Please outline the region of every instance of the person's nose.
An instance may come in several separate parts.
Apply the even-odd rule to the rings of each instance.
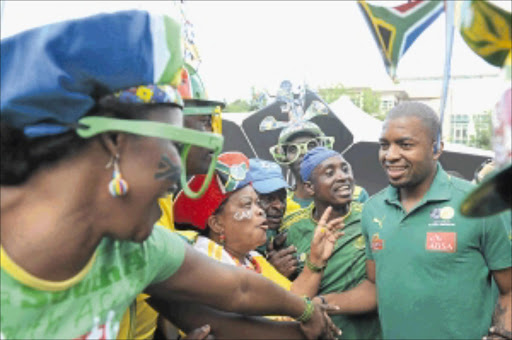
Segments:
[[[276,197],[271,201],[270,206],[270,207],[276,209],[280,211],[284,209],[284,202],[280,199],[277,197]]]
[[[262,205],[256,204],[255,207],[255,213],[257,216],[261,216],[266,217],[266,215],[265,210],[260,206]]]
[[[399,159],[400,157],[400,151],[398,146],[394,144],[392,144],[383,152],[385,152],[384,157],[386,162],[393,162]]]
[[[338,182],[343,182],[347,180],[349,176],[348,175],[345,170],[344,172],[342,168],[335,170],[334,177],[334,181]]]

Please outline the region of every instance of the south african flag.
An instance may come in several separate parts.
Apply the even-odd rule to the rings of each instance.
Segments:
[[[460,31],[463,38],[470,48],[477,54],[489,63],[495,66],[502,67],[510,54],[512,46],[511,13],[484,0],[476,1],[464,1],[461,11],[461,24]]]
[[[400,59],[417,38],[444,10],[444,1],[411,1],[395,7],[386,7],[371,5],[363,0],[359,0],[358,4],[363,13],[381,53],[388,73],[394,81],[396,77],[396,68]]]

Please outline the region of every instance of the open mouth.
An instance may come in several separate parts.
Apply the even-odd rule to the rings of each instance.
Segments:
[[[344,196],[350,196],[352,193],[353,189],[351,184],[343,184],[343,185],[335,187],[334,190],[334,191],[337,195]]]
[[[261,224],[257,226],[260,228],[261,228],[266,231],[266,229],[267,231],[269,227],[268,226],[267,221],[266,221]]]
[[[282,216],[273,216],[267,215],[267,222],[270,224],[280,224],[282,220]]]
[[[407,166],[386,166],[386,170],[387,174],[390,179],[398,179],[403,176],[404,176],[407,169]]]

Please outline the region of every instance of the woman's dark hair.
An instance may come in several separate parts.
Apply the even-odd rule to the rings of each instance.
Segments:
[[[62,134],[35,138],[29,138],[24,135],[23,131],[0,121],[0,185],[19,185],[23,183],[38,170],[51,165],[82,150],[92,139],[84,139],[78,136],[74,130]],[[85,116],[104,116],[125,119],[144,119],[152,107],[168,104],[133,104],[121,103],[111,94],[100,99],[97,103]]]

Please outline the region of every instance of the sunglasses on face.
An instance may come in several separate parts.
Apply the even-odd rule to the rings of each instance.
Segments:
[[[184,193],[189,197],[194,198],[198,198],[202,196],[206,190],[213,176],[218,156],[222,150],[224,139],[222,135],[206,132],[200,132],[192,129],[184,128],[165,123],[160,122],[137,120],[129,120],[104,117],[88,116],[79,120],[80,127],[77,130],[77,134],[83,138],[89,138],[104,132],[113,131],[120,131],[149,137],[153,137],[165,139],[173,141],[180,151],[182,164],[186,164],[189,150],[192,145],[212,150],[213,154],[207,175],[202,187],[196,193],[189,188],[187,178],[186,169],[182,168],[180,180]]]
[[[294,162],[301,156],[305,155],[309,151],[315,148],[320,146],[332,149],[335,139],[334,137],[329,137],[324,136],[311,139],[302,143],[287,143],[279,144],[272,146],[269,150],[273,157],[276,162],[280,164],[290,164]]]

